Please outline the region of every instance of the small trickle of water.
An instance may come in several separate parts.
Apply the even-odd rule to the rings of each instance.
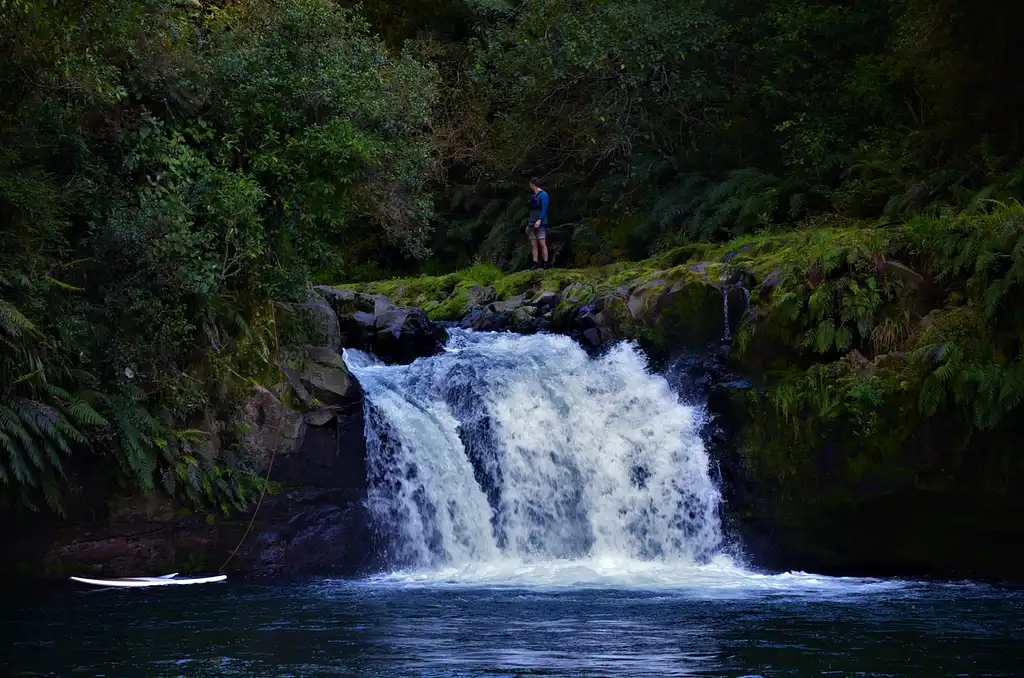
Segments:
[[[384,366],[362,352],[346,350],[344,359],[365,390],[371,510],[393,543],[392,560],[395,567],[459,567],[475,564],[593,558],[699,563],[714,557],[722,542],[718,512],[720,494],[709,476],[709,460],[698,433],[702,412],[682,403],[663,378],[649,372],[643,355],[634,345],[623,343],[595,360],[568,338],[548,335],[525,336],[454,331],[445,353],[404,366]]]
[[[723,338],[724,341],[729,341],[731,338],[731,333],[729,311],[729,293],[730,287],[727,286],[722,288],[723,308],[724,329]]]
[[[738,288],[741,290],[744,296],[744,311],[749,306],[750,296],[750,290],[741,284],[736,285],[726,285],[719,288],[722,293],[723,303],[723,321],[724,325],[722,341],[726,342],[731,341],[731,327],[730,320],[729,299],[731,290]]]

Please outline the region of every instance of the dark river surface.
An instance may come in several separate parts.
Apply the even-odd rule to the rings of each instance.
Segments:
[[[112,590],[77,586],[7,592],[0,620],[4,640],[3,675],[141,677],[206,676],[731,676],[1024,676],[1024,590],[971,583],[924,583],[890,580],[840,579],[801,574],[765,576],[726,566],[676,573],[656,569],[624,571],[621,564],[567,564],[486,572],[397,575],[361,581],[315,580],[277,584],[227,583],[158,589]]]

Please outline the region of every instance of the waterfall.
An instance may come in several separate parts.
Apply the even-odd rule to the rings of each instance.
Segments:
[[[698,433],[704,412],[682,402],[663,378],[649,371],[643,354],[634,344],[622,343],[594,359],[567,337],[548,335],[525,336],[453,330],[444,353],[406,365],[382,365],[369,354],[347,349],[343,358],[365,391],[369,508],[391,544],[389,556],[394,567],[419,569],[503,562],[573,561],[580,558],[697,564],[709,561],[723,543],[718,514],[720,495],[709,474],[709,460]]]

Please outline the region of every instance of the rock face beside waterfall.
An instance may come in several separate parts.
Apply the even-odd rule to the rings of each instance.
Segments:
[[[234,453],[248,455],[262,475],[273,460],[270,479],[278,487],[264,497],[251,530],[246,534],[250,513],[223,514],[194,512],[158,493],[151,497],[124,497],[102,483],[102,476],[81,474],[84,491],[69,508],[69,520],[56,522],[37,515],[1,527],[8,536],[9,553],[0,568],[7,575],[60,577],[71,573],[105,577],[171,572],[215,571],[227,561],[228,573],[261,576],[308,574],[354,575],[374,569],[376,549],[371,523],[364,504],[366,493],[365,446],[361,389],[337,359],[337,366],[310,363],[308,370],[297,372],[294,385],[317,404],[306,408],[292,391],[288,398],[295,406],[286,405],[270,388],[254,387],[239,407],[231,423],[236,436],[233,442]]]
[[[369,285],[362,297],[368,300],[372,292],[424,310],[434,320],[448,321],[460,327],[482,331],[510,331],[527,334],[545,330],[570,335],[589,348],[597,348],[619,339],[640,338],[650,349],[663,345],[675,352],[681,350],[701,351],[730,337],[747,307],[748,286],[753,280],[749,271],[720,262],[701,261],[662,268],[605,272],[598,278],[579,271],[542,271],[513,274],[490,286],[471,281],[452,282],[445,279],[418,279]],[[360,292],[320,288],[325,297],[353,299]],[[370,348],[370,342],[364,339],[362,344]]]

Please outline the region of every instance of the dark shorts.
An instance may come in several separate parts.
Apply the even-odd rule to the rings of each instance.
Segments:
[[[542,225],[539,229],[531,226],[528,231],[528,238],[531,240],[546,240],[546,226]]]

